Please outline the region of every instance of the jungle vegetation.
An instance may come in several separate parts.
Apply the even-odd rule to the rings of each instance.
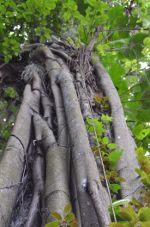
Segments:
[[[0,0],[0,7],[0,162],[0,227],[73,227],[78,226],[89,227],[93,226],[108,227],[150,227],[150,221],[150,66],[150,0],[144,0],[6,0]]]

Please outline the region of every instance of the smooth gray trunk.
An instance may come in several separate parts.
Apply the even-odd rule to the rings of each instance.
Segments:
[[[29,209],[28,218],[25,227],[43,227],[46,222],[54,220],[50,213],[54,210],[63,216],[64,212],[64,207],[70,202],[78,219],[78,226],[89,227],[94,226],[109,227],[110,219],[108,210],[111,201],[105,188],[101,183],[100,176],[105,174],[101,172],[101,159],[99,162],[100,168],[98,169],[91,146],[95,142],[93,137],[88,136],[84,120],[88,117],[93,118],[93,111],[91,103],[96,93],[90,87],[86,80],[88,66],[91,71],[92,66],[89,61],[90,53],[90,49],[87,49],[85,59],[81,56],[78,67],[78,69],[70,67],[63,61],[74,63],[69,55],[58,48],[60,44],[48,46],[38,44],[35,49],[31,50],[30,57],[34,63],[27,66],[22,75],[23,79],[28,83],[25,88],[23,99],[12,134],[6,147],[3,158],[0,164],[0,227],[8,227],[15,202],[19,185],[22,184],[21,179],[23,168],[24,159],[30,150],[30,154],[33,159],[32,172],[33,190],[33,194]],[[122,198],[126,197],[130,198],[134,196],[138,198],[139,194],[136,190],[140,185],[137,175],[134,170],[138,165],[134,151],[135,144],[125,121],[123,109],[117,92],[108,74],[100,62],[96,59],[94,66],[95,71],[98,76],[102,88],[106,96],[108,96],[113,120],[114,139],[120,149],[124,151],[122,156],[118,164],[118,172],[126,181],[121,184]],[[113,139],[109,129],[109,140]],[[28,149],[32,142],[32,149]],[[90,95],[87,94],[87,89]],[[90,137],[91,145],[89,142]]]
[[[32,111],[30,105],[34,108],[35,104],[39,102],[39,97],[36,93],[31,91],[31,85],[26,85],[26,86],[22,103],[20,110],[17,116],[16,122],[10,138],[8,142],[5,150],[4,155],[0,163],[0,217],[1,227],[4,227],[9,225],[12,209],[14,206],[16,198],[18,188],[21,183],[21,177],[23,169],[24,157],[26,154],[30,139],[31,127],[31,121]]]
[[[111,115],[113,119],[113,128],[115,136],[115,142],[118,146],[123,152],[123,154],[119,160],[118,165],[118,169],[119,175],[125,179],[125,182],[121,182],[121,190],[122,198],[132,198],[133,196],[137,198],[137,200],[140,196],[140,189],[141,183],[137,173],[135,172],[135,168],[139,168],[139,166],[136,157],[135,149],[136,147],[135,142],[133,138],[125,120],[124,112],[123,109],[119,96],[115,87],[109,75],[104,68],[97,58],[94,58],[94,66],[97,74],[100,80],[101,85],[104,91],[106,96],[108,96],[110,105],[111,107]]]
[[[104,198],[108,198],[106,193],[100,182],[97,168],[95,160],[89,144],[88,137],[85,127],[79,104],[73,83],[72,76],[67,68],[64,63],[54,56],[50,50],[46,46],[42,46],[36,49],[35,55],[39,54],[40,56],[44,56],[46,67],[47,72],[50,79],[55,77],[55,80],[60,86],[64,103],[66,118],[71,139],[72,149],[72,159],[75,171],[75,175],[77,186],[77,192],[79,203],[81,218],[82,226],[96,226],[100,225],[103,226],[107,226],[110,222],[109,216],[107,211],[108,207],[108,203],[104,201]],[[93,188],[92,195],[94,192],[95,196],[93,198],[88,191],[88,186],[96,181],[96,187]],[[101,205],[101,210],[95,203],[95,197],[99,201]],[[99,216],[96,216],[96,213],[99,213]],[[95,214],[94,207],[96,211]]]

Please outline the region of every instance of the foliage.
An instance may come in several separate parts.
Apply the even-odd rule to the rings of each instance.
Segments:
[[[149,194],[150,192],[150,156],[149,152],[146,152],[142,147],[138,147],[136,150],[137,156],[138,161],[140,165],[140,168],[137,168],[136,171],[139,175],[141,178],[141,180],[145,186],[145,190],[144,188],[146,194]]]
[[[5,86],[2,90],[1,88],[0,96],[1,94],[0,101],[0,110],[1,114],[0,119],[0,156],[1,156],[3,152],[2,152],[9,137],[10,137],[11,131],[15,121],[15,117],[18,109],[19,95],[17,91],[14,87],[10,86]]]
[[[57,221],[55,221],[50,222],[44,226],[47,227],[77,227],[77,221],[73,212],[72,213],[72,208],[70,204],[67,204],[64,208],[64,212],[63,216],[57,212],[55,211],[51,212],[51,216]]]
[[[119,177],[117,172],[116,169],[117,164],[122,154],[122,151],[117,148],[117,144],[109,142],[109,137],[104,135],[106,134],[105,126],[111,122],[112,122],[112,118],[107,114],[102,114],[101,118],[100,119],[96,118],[92,119],[88,118],[86,118],[86,127],[88,132],[93,135],[95,139],[95,143],[92,147],[93,153],[94,151],[95,156],[101,159],[100,154],[99,152],[102,152],[101,153],[103,161],[107,171],[107,178],[109,181],[110,185],[110,189],[113,195],[115,195],[121,188],[120,184],[119,183],[124,180],[120,177]],[[99,146],[100,147],[100,151],[99,150]],[[105,179],[100,179],[103,180]]]
[[[13,87],[6,87],[4,90],[4,96],[14,99],[18,97],[18,95],[16,91]]]
[[[140,165],[140,168],[137,168],[136,171],[139,175],[145,187],[142,189],[141,200],[139,201],[133,198],[131,201],[120,200],[113,203],[113,207],[114,207],[117,218],[117,222],[113,222],[110,226],[111,227],[124,227],[122,226],[130,227],[134,226],[149,227],[150,225],[150,205],[149,207],[150,201],[150,176],[149,178],[150,172],[150,157],[149,152],[147,155],[146,152],[142,147],[138,147],[136,150],[137,156],[138,161]],[[127,204],[129,205],[126,207],[122,207],[122,205],[126,205]]]
[[[110,1],[104,0],[39,0],[0,0],[0,35],[1,39],[0,52],[0,61],[10,62],[13,57],[19,59],[21,49],[25,44],[39,42],[46,43],[51,41],[51,36],[54,35],[61,37],[67,42],[78,48],[89,43],[95,33],[98,26],[101,28],[94,47],[94,54],[98,55],[109,73],[120,96],[125,111],[126,119],[132,131],[138,146],[137,157],[142,169],[136,170],[145,186],[144,199],[145,202],[143,206],[145,206],[149,203],[150,191],[149,192],[150,182],[149,174],[150,168],[150,157],[146,153],[150,149],[149,145],[150,137],[150,72],[150,22],[149,18],[150,6],[150,0],[144,0],[133,1],[125,0],[114,0]],[[107,177],[110,183],[111,192],[114,194],[120,190],[120,182],[124,180],[117,175],[116,166],[122,151],[118,150],[117,145],[111,142],[106,134],[105,125],[111,124],[112,118],[106,113],[109,107],[108,97],[96,95],[94,99],[97,107],[101,106],[103,114],[101,118],[87,119],[87,130],[92,134],[96,131],[105,166],[107,167]],[[10,113],[16,114],[17,108],[14,107],[18,99],[18,93],[12,86],[2,88],[0,103],[1,118],[0,119],[0,127],[1,133],[0,137],[1,143],[0,150],[3,149],[4,144],[9,135],[14,119],[9,119]],[[114,223],[111,226],[129,226],[133,225],[150,226],[149,219],[145,218],[149,212],[148,208],[140,208],[136,213],[130,205],[126,208],[120,208],[121,212],[119,218],[126,222]],[[67,223],[66,216],[62,217],[55,212],[53,215],[57,221],[47,224],[47,226],[59,226],[63,219]],[[93,146],[92,149],[96,156],[100,156],[97,146]],[[73,217],[71,210],[69,214]],[[10,105],[10,102],[14,102],[14,104]]]
[[[105,128],[106,124],[110,124],[112,120],[107,113],[106,115],[102,114],[101,118],[86,119],[87,129],[92,134],[97,136],[98,142],[97,146],[92,147],[93,151],[96,156],[100,156],[98,148],[100,146],[104,163],[107,170],[107,178],[109,182],[109,186],[112,196],[115,201],[112,205],[118,222],[112,222],[109,227],[124,227],[122,226],[131,227],[136,226],[147,227],[150,225],[150,210],[149,206],[150,202],[150,160],[150,153],[145,151],[142,147],[138,147],[136,150],[137,155],[137,159],[141,167],[135,170],[139,175],[145,187],[142,189],[141,200],[140,202],[133,197],[131,201],[128,199],[116,200],[117,198],[116,196],[121,188],[120,182],[124,180],[119,177],[115,169],[118,160],[122,154],[122,151],[118,151],[117,145],[113,143],[109,143],[109,137],[105,135]],[[142,141],[149,136],[149,128],[147,128],[141,124],[135,128],[135,135],[138,141]],[[112,208],[110,208],[110,212],[113,221],[113,215]],[[94,102],[98,102],[97,98]]]
[[[150,224],[150,208],[146,207],[142,207],[138,212],[135,212],[135,211],[131,205],[128,205],[128,207],[122,208],[121,206],[117,212],[117,217],[119,221],[115,223],[115,222],[111,224],[110,223],[110,227],[139,227],[148,227]]]
[[[23,1],[19,0],[1,0],[0,5],[0,17],[1,15],[0,28],[1,44],[0,48],[1,58],[8,62],[14,56],[18,56],[22,46],[27,43],[40,42],[49,42],[52,34],[62,37],[75,46],[79,47],[83,44],[88,44],[94,34],[97,27],[101,25],[101,31],[97,39],[94,49],[96,53],[101,59],[110,74],[119,93],[124,107],[127,119],[132,129],[139,124],[149,122],[150,108],[149,102],[150,94],[150,69],[149,71],[150,57],[149,18],[150,4],[148,0],[129,1],[123,0],[104,1],[94,0],[55,0],[51,1],[45,0],[27,0]]]

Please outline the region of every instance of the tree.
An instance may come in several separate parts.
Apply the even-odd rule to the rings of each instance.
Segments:
[[[1,108],[7,122],[7,127],[2,128],[2,142],[10,137],[3,153],[0,165],[0,197],[1,205],[0,214],[1,226],[23,226],[27,227],[42,226],[51,221],[47,226],[108,226],[111,221],[123,220],[122,216],[115,210],[113,200],[119,200],[121,205],[134,197],[133,206],[138,205],[139,212],[138,217],[133,218],[135,211],[129,206],[126,213],[132,213],[129,218],[124,220],[130,226],[139,223],[144,226],[144,221],[150,222],[147,216],[149,209],[142,211],[148,202],[143,202],[143,198],[140,192],[143,183],[147,186],[145,196],[150,193],[148,188],[149,158],[145,158],[145,150],[150,133],[148,126],[147,128],[149,109],[142,111],[145,119],[131,110],[137,107],[149,105],[147,101],[149,84],[148,69],[149,43],[147,13],[150,5],[147,1],[146,9],[141,0],[138,4],[134,1],[116,2],[98,1],[94,0],[88,1],[43,1],[28,0],[24,2],[11,0],[1,2],[1,35],[2,39],[1,54],[1,79],[2,95]],[[138,144],[143,143],[143,148],[138,148],[137,155],[135,151],[136,145],[126,122],[123,109],[119,95],[126,92],[129,85],[132,92],[126,96],[124,105],[130,112],[126,112],[127,118],[131,123]],[[13,129],[10,135],[14,110],[14,105],[18,105],[19,109]],[[141,63],[146,63],[145,74],[143,74]],[[133,102],[133,106],[129,105],[129,97]],[[7,105],[10,113],[4,113]],[[111,77],[106,71],[103,64],[107,67]],[[20,105],[22,93],[24,87],[23,97]],[[20,52],[20,43],[23,48]],[[111,225],[118,226],[116,222]],[[52,32],[56,36],[50,36]],[[145,215],[142,220],[141,214]],[[12,212],[14,206],[16,211]],[[60,26],[63,21],[64,26]],[[61,39],[56,38],[61,35]],[[135,97],[131,96],[135,93]]]

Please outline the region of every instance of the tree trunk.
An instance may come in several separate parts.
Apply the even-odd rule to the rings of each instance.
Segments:
[[[100,168],[98,167],[91,147],[95,142],[93,135],[88,134],[86,128],[85,123],[87,117],[92,118],[97,117],[102,114],[100,109],[96,109],[94,102],[94,98],[97,93],[104,93],[108,96],[113,120],[113,127],[115,138],[109,130],[110,139],[116,142],[120,148],[124,150],[123,154],[118,165],[118,170],[121,176],[125,179],[125,183],[122,183],[122,197],[134,195],[140,184],[133,169],[138,166],[135,156],[134,150],[135,146],[133,139],[130,134],[124,119],[123,110],[117,93],[109,76],[98,61],[93,66],[90,62],[90,51],[86,52],[84,57],[66,45],[61,43],[52,43],[50,47],[43,45],[33,45],[34,48],[30,48],[30,57],[33,63],[27,66],[23,72],[22,77],[26,83],[23,100],[16,121],[13,131],[5,150],[3,158],[0,164],[0,213],[1,227],[9,226],[42,227],[49,221],[53,221],[53,217],[49,214],[54,211],[64,216],[64,207],[70,202],[73,210],[78,220],[78,226],[88,227],[92,226],[94,227],[98,226],[105,227],[111,222],[108,209],[112,202],[110,196],[107,179],[105,184],[101,183],[100,176],[106,178],[105,166],[102,159],[99,160]],[[20,213],[13,213],[13,208],[23,207],[23,201],[15,203],[17,196],[18,189],[23,182],[24,160],[27,158],[28,163],[30,156],[32,159],[32,178],[31,180],[33,185],[32,196],[28,204],[30,208],[26,215],[27,216],[19,225],[18,221]],[[101,78],[101,86],[96,85],[96,74]],[[73,54],[81,57],[70,58]],[[136,183],[131,187],[132,180]],[[116,116],[116,108],[119,109]],[[27,200],[24,196],[22,200]]]
[[[122,198],[132,198],[133,196],[138,199],[140,198],[140,185],[142,185],[139,178],[137,173],[133,170],[136,168],[140,168],[139,167],[136,157],[135,151],[136,145],[134,140],[127,126],[125,119],[124,113],[121,102],[116,89],[108,74],[105,70],[103,66],[99,61],[98,59],[94,58],[97,62],[94,64],[96,72],[100,80],[101,86],[102,86],[105,93],[108,97],[111,108],[111,115],[113,119],[113,127],[115,138],[115,142],[119,147],[119,148],[123,150],[123,154],[120,159],[118,165],[118,169],[120,176],[124,178],[126,182],[122,182],[121,189]]]

